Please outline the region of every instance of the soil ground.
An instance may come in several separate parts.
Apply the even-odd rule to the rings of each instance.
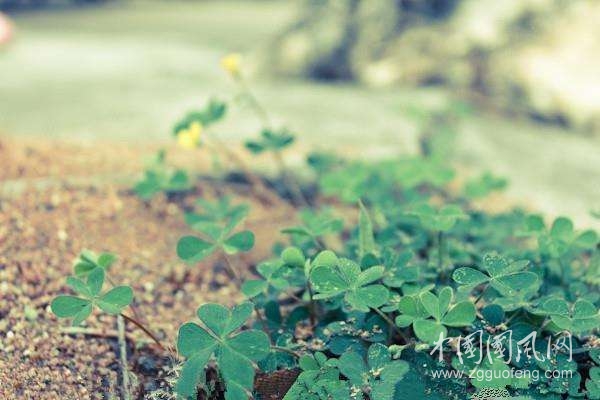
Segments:
[[[26,144],[3,141],[0,151],[0,169],[4,183],[0,196],[0,364],[0,399],[56,399],[119,398],[119,377],[118,350],[114,335],[116,324],[114,317],[93,315],[83,328],[90,334],[68,334],[68,322],[57,320],[49,310],[49,303],[55,295],[66,292],[65,277],[72,272],[72,262],[82,248],[113,252],[120,258],[110,274],[115,282],[133,285],[138,312],[167,345],[175,343],[177,327],[182,323],[194,319],[195,310],[202,302],[213,301],[226,304],[234,302],[239,294],[217,259],[212,259],[194,266],[187,266],[176,257],[175,248],[178,237],[190,232],[183,222],[182,207],[190,207],[197,196],[213,196],[215,189],[210,182],[201,182],[196,193],[177,200],[177,204],[160,197],[146,204],[132,194],[126,186],[109,183],[107,177],[139,174],[141,165],[122,163],[123,159],[138,160],[143,157],[132,150],[115,151],[111,146],[84,147],[57,143],[43,145],[39,143]],[[255,261],[269,256],[274,233],[294,217],[273,208],[266,208],[237,189],[220,187],[237,201],[251,203],[252,214],[245,224],[257,234],[257,245],[250,253],[236,259],[237,269],[248,274]],[[160,387],[165,355],[150,345],[141,352],[131,348],[130,365],[140,383],[140,394]],[[136,346],[146,343],[146,338],[129,326],[130,337]],[[89,174],[92,179],[77,180]]]

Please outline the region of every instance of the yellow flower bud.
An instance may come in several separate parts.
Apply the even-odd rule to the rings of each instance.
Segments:
[[[231,53],[221,58],[221,67],[227,72],[231,75],[235,77],[239,75],[241,66],[242,56],[238,53]]]

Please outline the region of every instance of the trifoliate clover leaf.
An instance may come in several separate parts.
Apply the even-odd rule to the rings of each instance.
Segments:
[[[580,299],[571,305],[565,300],[560,298],[551,298],[544,301],[535,312],[538,314],[550,316],[551,321],[560,329],[575,333],[579,333],[592,330],[600,326],[600,316],[595,305],[587,300]]]
[[[133,189],[138,196],[144,200],[150,200],[153,196],[162,191],[168,194],[173,193],[182,192],[190,189],[191,185],[188,174],[183,170],[173,168],[167,165],[165,160],[166,154],[164,150],[161,150],[150,160],[146,164],[146,168],[143,179],[137,182]]]
[[[254,154],[259,154],[265,151],[280,151],[292,144],[295,139],[294,135],[292,134],[285,128],[277,130],[267,128],[260,131],[260,137],[256,140],[250,140],[245,143],[246,148]]]
[[[98,267],[100,267],[107,271],[117,259],[116,255],[106,252],[98,254],[89,250],[83,250],[75,261],[73,266],[75,275],[80,277],[87,276],[90,272]]]
[[[338,367],[342,375],[347,378],[354,389],[362,391],[364,393],[370,393],[370,397],[376,399],[392,399],[397,385],[408,371],[409,367],[407,362],[400,360],[393,360],[389,350],[385,345],[378,343],[374,343],[369,348],[366,362],[360,354],[354,351],[348,351],[342,354],[338,363]]]
[[[337,359],[328,359],[323,353],[317,352],[312,356],[306,354],[300,358],[299,363],[302,372],[288,391],[283,400],[327,400],[350,399],[350,389],[348,381],[340,379],[340,373],[337,367]]]
[[[540,216],[531,216],[527,221],[526,231],[537,236],[540,250],[543,254],[548,255],[553,258],[560,258],[572,252],[591,249],[598,244],[599,239],[595,231],[591,230],[580,232],[575,231],[573,223],[570,219],[563,217],[557,218],[553,223],[550,229],[546,229]]]
[[[206,127],[217,122],[224,117],[227,109],[226,103],[216,99],[210,99],[203,109],[188,112],[180,121],[176,123],[173,129],[173,135],[177,135],[182,130],[187,128],[194,123],[199,123],[201,126]]]
[[[414,255],[413,251],[405,251],[400,253],[387,253],[387,255],[384,259],[385,273],[383,278],[383,282],[386,286],[396,288],[402,287],[405,283],[416,282],[420,279],[420,268],[413,266],[408,266],[408,264]]]
[[[180,378],[176,386],[176,391],[180,397],[187,398],[195,395],[206,365],[214,354],[217,361],[219,370],[226,386],[225,399],[230,400],[247,400],[253,388],[255,371],[255,363],[263,359],[270,353],[270,342],[268,337],[264,332],[256,330],[246,330],[237,332],[250,316],[253,310],[252,304],[247,302],[230,309],[218,304],[209,303],[201,306],[196,312],[203,326],[193,322],[182,325],[179,330],[177,348],[180,354],[187,359],[183,367]]]
[[[190,263],[201,261],[219,249],[221,249],[227,254],[234,254],[248,251],[253,247],[255,238],[253,232],[246,230],[231,234],[231,230],[236,226],[229,225],[224,228],[215,224],[204,224],[202,227],[205,238],[193,236],[184,236],[178,241],[177,248],[177,254],[183,260]]]
[[[488,283],[503,296],[509,297],[515,296],[519,293],[529,292],[537,290],[539,283],[539,278],[537,274],[525,270],[529,263],[526,259],[512,262],[508,262],[506,259],[495,254],[487,254],[483,259],[483,266],[487,273],[485,274],[478,270],[468,267],[462,267],[455,270],[453,274],[453,279],[462,286],[473,287],[484,283]]]
[[[91,313],[93,308],[92,303],[90,300],[74,296],[61,295],[56,297],[52,302],[51,305],[52,312],[59,318],[73,318],[73,326],[80,325]]]
[[[279,274],[278,273],[281,269],[283,265],[276,262],[265,262],[258,265],[256,269],[258,273],[263,279],[256,279],[246,280],[242,285],[241,289],[243,294],[248,298],[252,298],[264,293],[271,287],[277,291],[285,290],[289,285],[288,281]]]
[[[417,157],[413,157],[396,161],[394,165],[393,172],[395,180],[403,187],[408,188],[414,188],[421,185],[427,184],[440,187],[451,181],[454,176],[454,171],[435,159]]]
[[[460,302],[450,307],[454,296],[452,288],[448,287],[444,287],[437,296],[430,292],[422,292],[417,299],[408,295],[400,301],[398,308],[401,314],[396,319],[396,324],[401,327],[405,327],[412,324],[416,336],[421,340],[430,344],[438,340],[440,336],[447,337],[447,327],[454,327],[469,326],[474,321],[476,313],[475,306],[469,301]]]
[[[444,232],[449,230],[454,227],[457,222],[462,219],[467,219],[468,217],[458,205],[445,205],[438,209],[436,209],[430,205],[425,203],[414,206],[407,214],[417,217],[425,229],[437,232]]]
[[[368,183],[370,176],[370,170],[361,163],[346,165],[342,168],[329,171],[322,175],[319,181],[319,184],[324,194],[328,196],[335,196],[346,203],[356,203],[366,192],[368,188]]]
[[[192,229],[203,232],[206,226],[216,225],[225,226],[235,226],[245,218],[249,211],[249,206],[246,204],[232,205],[229,197],[225,196],[213,202],[203,199],[199,199],[196,203],[198,211],[185,214],[185,221]]]
[[[485,197],[494,191],[498,191],[504,189],[508,183],[506,179],[497,177],[488,172],[487,172],[482,175],[476,179],[468,181],[465,186],[463,191],[466,197],[473,199]]]
[[[372,284],[377,280],[381,279],[384,273],[384,266],[375,266],[362,271],[359,265],[350,260],[341,258],[337,260],[337,264],[330,265],[317,264],[315,259],[315,265],[310,272],[310,281],[316,294],[313,299],[326,299],[340,295],[343,295],[346,302],[351,308],[368,313],[369,308],[375,308],[385,304],[389,297],[389,292],[382,284]]]
[[[97,267],[88,273],[86,282],[77,277],[67,277],[67,285],[73,289],[79,296],[62,295],[55,298],[51,304],[51,310],[58,318],[73,318],[73,326],[80,325],[92,312],[94,305],[106,312],[112,314],[120,314],[124,308],[128,306],[133,300],[133,292],[130,286],[117,286],[102,294],[102,288],[105,278],[105,271],[102,267]]]
[[[317,212],[308,209],[300,211],[299,216],[302,224],[281,230],[282,233],[291,235],[301,240],[312,242],[318,246],[321,246],[319,241],[322,237],[340,232],[343,228],[343,222],[341,219],[333,217],[330,211],[327,209]]]

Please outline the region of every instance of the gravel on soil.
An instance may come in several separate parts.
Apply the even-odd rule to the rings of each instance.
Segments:
[[[240,298],[240,294],[216,258],[188,267],[176,257],[175,248],[178,237],[192,232],[184,225],[182,206],[190,207],[198,196],[214,196],[214,189],[207,183],[190,195],[171,203],[161,196],[148,203],[143,202],[125,187],[107,182],[100,185],[75,185],[62,178],[75,175],[121,173],[139,174],[141,163],[126,161],[143,159],[141,150],[117,150],[112,146],[79,147],[75,145],[36,143],[21,144],[2,141],[0,145],[0,188],[3,181],[51,177],[53,183],[43,188],[28,184],[19,193],[6,196],[0,189],[0,399],[93,399],[120,398],[118,348],[113,336],[116,329],[116,318],[94,314],[83,327],[96,335],[65,333],[70,323],[58,319],[50,312],[49,303],[58,293],[68,293],[64,278],[72,272],[72,262],[82,249],[114,252],[119,259],[109,273],[117,284],[128,284],[134,288],[136,308],[146,322],[166,344],[174,344],[179,324],[194,319],[196,307],[208,301],[230,304]],[[255,232],[257,245],[251,252],[235,259],[241,273],[249,273],[256,261],[268,257],[274,240],[285,239],[272,236],[293,219],[288,210],[277,212],[258,203],[237,188],[219,187],[236,201],[250,203],[252,212],[245,226]],[[130,366],[139,382],[137,397],[161,385],[156,379],[168,356],[149,344],[144,336],[132,326],[128,326],[131,349]]]

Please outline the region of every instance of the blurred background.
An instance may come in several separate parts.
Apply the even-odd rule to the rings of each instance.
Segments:
[[[276,1],[82,0],[0,0],[0,10],[4,13],[0,25],[0,139],[68,142],[120,146],[172,144],[171,125],[189,109],[198,108],[211,96],[234,97],[233,85],[218,67],[220,57],[236,51],[244,55],[244,69],[261,101],[267,106],[278,125],[285,125],[298,134],[301,149],[335,149],[359,157],[377,157],[418,152],[419,136],[433,115],[457,109],[462,117],[451,152],[466,175],[490,171],[510,180],[507,196],[513,201],[555,215],[568,214],[581,224],[598,226],[600,199],[600,2],[593,0],[333,0]],[[241,109],[215,130],[227,140],[239,141],[255,134],[260,126],[250,111]]]

